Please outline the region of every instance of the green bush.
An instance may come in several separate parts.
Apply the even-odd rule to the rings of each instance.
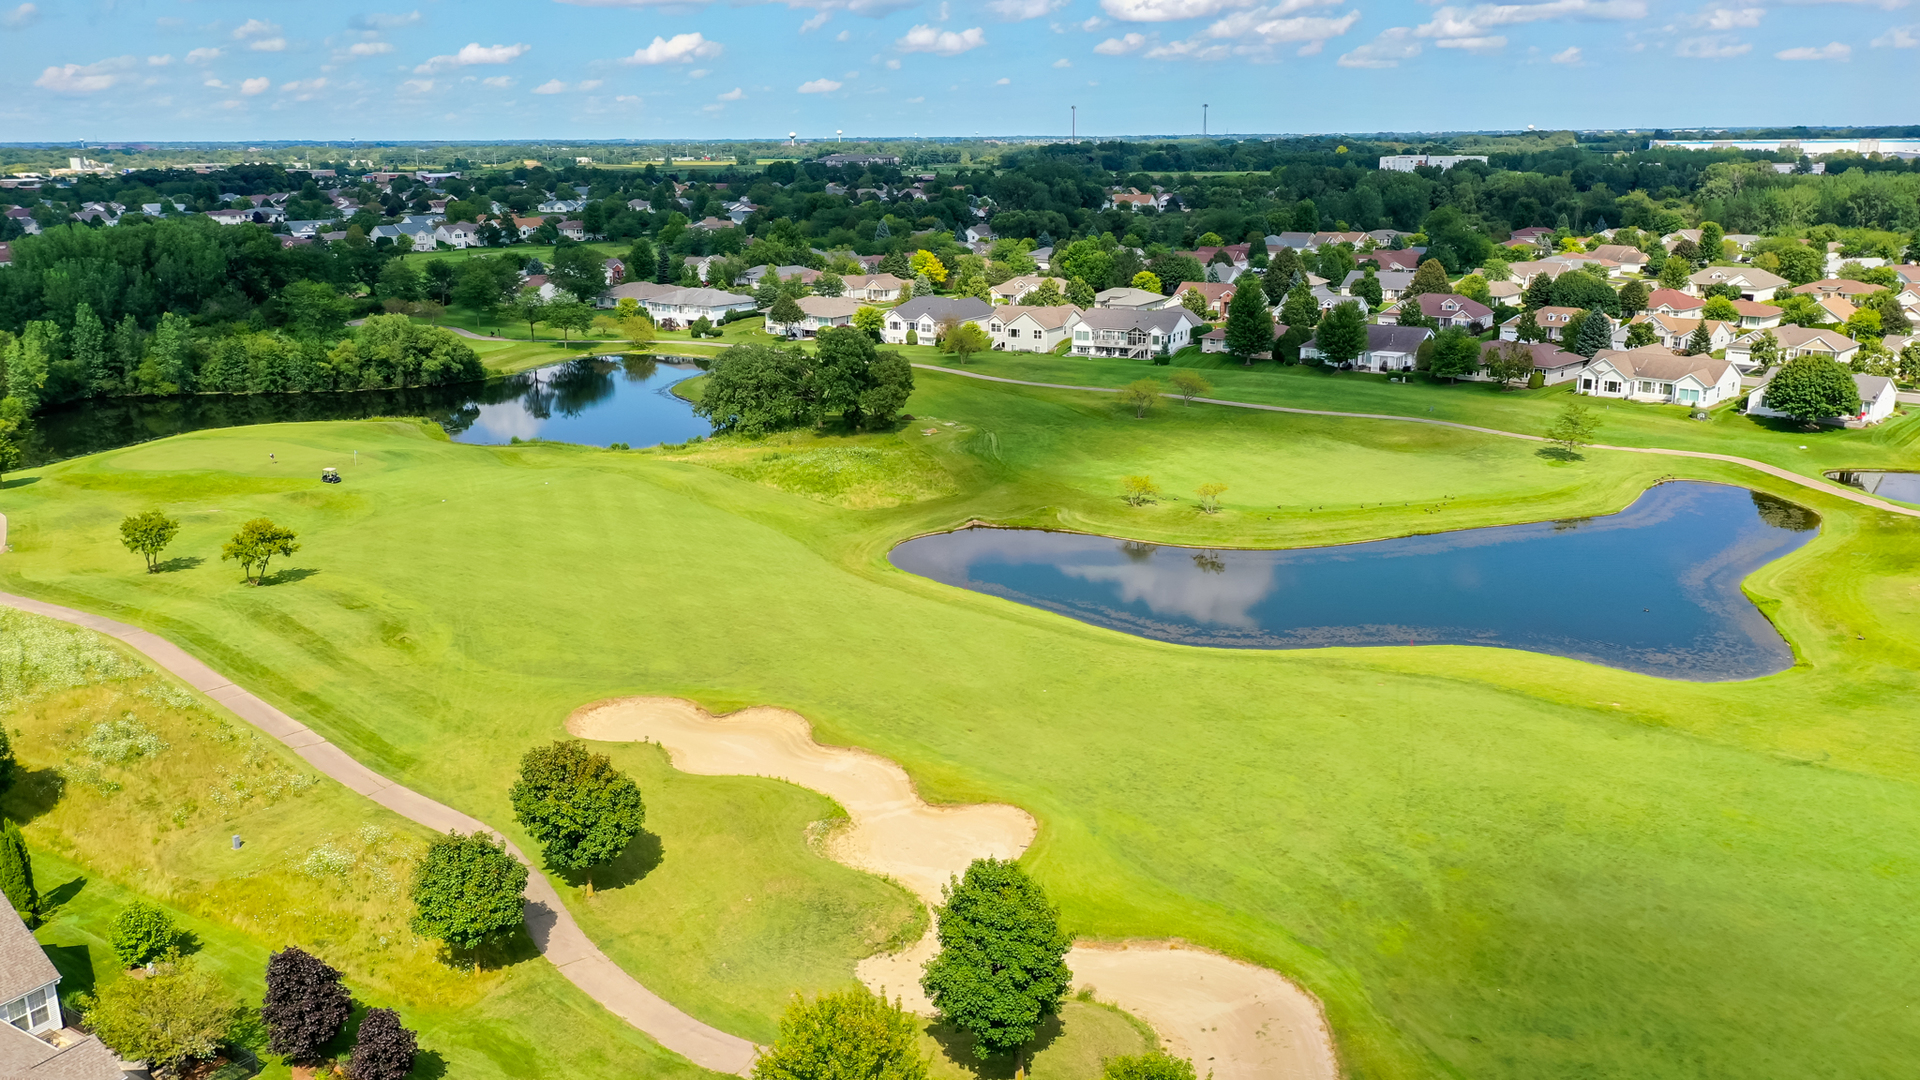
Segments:
[[[165,955],[179,939],[179,930],[171,914],[156,905],[136,900],[121,911],[114,920],[111,944],[116,956],[127,967],[138,966]]]

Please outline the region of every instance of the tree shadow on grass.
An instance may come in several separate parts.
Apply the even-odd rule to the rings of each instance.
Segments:
[[[948,1025],[929,1022],[926,1029],[948,1059],[978,1080],[1012,1080],[1017,1074],[1018,1059],[1023,1057],[1030,1069],[1033,1058],[1048,1047],[1062,1034],[1063,1024],[1058,1015],[1044,1018],[1037,1027],[1035,1037],[1019,1054],[1004,1053],[981,1059],[975,1055],[976,1040],[972,1034]]]
[[[51,811],[64,795],[66,780],[59,770],[52,768],[28,768],[16,765],[15,779],[11,789],[7,792],[4,803],[7,815],[23,826]]]
[[[88,883],[86,877],[76,877],[41,895],[39,913],[43,919],[49,919],[58,914],[59,909],[67,902],[79,895]]]
[[[1576,451],[1569,450],[1563,447],[1545,447],[1535,451],[1535,456],[1554,462],[1562,464],[1568,464],[1585,460],[1583,456]]]
[[[0,480],[0,488],[8,489],[27,486],[39,482],[40,477],[36,475]]]
[[[205,562],[204,558],[196,556],[180,556],[161,561],[156,564],[153,573],[170,573],[197,568]]]
[[[664,858],[664,843],[658,835],[643,829],[617,858],[609,863],[584,870],[560,871],[560,877],[575,888],[583,888],[589,880],[596,891],[622,888],[640,881],[661,864]]]
[[[318,568],[285,568],[261,579],[259,583],[262,586],[269,586],[296,583],[307,579],[321,572]]]

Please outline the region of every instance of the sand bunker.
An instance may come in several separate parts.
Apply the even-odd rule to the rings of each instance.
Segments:
[[[568,731],[587,740],[659,742],[680,770],[701,775],[751,775],[778,778],[821,792],[846,809],[851,823],[828,839],[828,854],[848,865],[892,877],[930,904],[939,903],[941,887],[976,857],[1016,858],[1031,843],[1037,827],[1030,814],[999,803],[938,808],[921,801],[905,771],[893,762],[857,749],[820,746],[804,717],[787,710],[760,706],[717,718],[683,699],[645,697],[597,703],[578,710],[566,721]],[[1076,946],[1066,958],[1077,983],[1153,1025],[1170,1052],[1193,1059],[1202,1076],[1211,1071],[1218,1080],[1252,1080],[1276,1077],[1331,1080],[1339,1075],[1324,1018],[1315,998],[1275,972],[1199,949],[1140,940],[1111,946]],[[918,986],[922,966],[937,950],[932,933],[901,953],[867,959],[857,969],[863,983],[904,999],[906,1007],[926,1014],[933,1011]]]

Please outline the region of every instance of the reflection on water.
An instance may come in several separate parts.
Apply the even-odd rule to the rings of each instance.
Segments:
[[[689,404],[671,393],[671,386],[700,372],[690,365],[662,363],[643,355],[578,359],[506,377],[455,386],[322,394],[192,395],[167,398],[115,398],[89,402],[36,416],[25,447],[27,464],[35,465],[195,430],[268,423],[422,416],[441,424],[454,440],[469,443],[500,443],[533,438],[606,446],[616,442],[639,446],[678,442],[711,433],[711,425],[693,414]]]
[[[1674,678],[1705,680],[1749,678],[1790,667],[1792,651],[1739,588],[1752,570],[1807,542],[1819,519],[1804,508],[1746,489],[1682,481],[1655,487],[1620,514],[1289,551],[1201,550],[1035,530],[971,529],[906,541],[889,558],[902,569],[956,586],[994,594],[1139,636],[1194,645],[1278,649],[1343,645],[1470,644],[1527,649]]]
[[[1900,471],[1838,471],[1827,473],[1828,478],[1840,483],[1858,488],[1882,498],[1912,503],[1920,503],[1920,472]]]

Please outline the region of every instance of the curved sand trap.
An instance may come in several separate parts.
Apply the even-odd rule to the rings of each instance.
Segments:
[[[1016,858],[1031,843],[1037,827],[1030,814],[1002,803],[935,808],[920,800],[906,772],[893,762],[857,749],[823,746],[813,740],[809,723],[792,711],[759,706],[717,718],[685,700],[644,696],[598,703],[578,709],[565,723],[570,734],[603,741],[654,741],[665,747],[675,768],[699,775],[755,775],[782,779],[828,795],[847,811],[851,825],[828,838],[828,853],[845,864],[895,878],[930,905],[941,902],[940,888],[978,857]],[[1252,1080],[1277,1077],[1331,1080],[1340,1075],[1317,1000],[1276,972],[1205,951],[1162,942],[1136,941],[1109,946],[1075,946],[1066,958],[1078,984],[1153,1025],[1170,1052],[1193,1059],[1202,1076],[1211,1071],[1218,1080]],[[902,953],[866,959],[857,968],[862,982],[904,999],[906,1007],[930,1015],[932,1008],[918,987],[922,966],[938,949],[932,932]]]

